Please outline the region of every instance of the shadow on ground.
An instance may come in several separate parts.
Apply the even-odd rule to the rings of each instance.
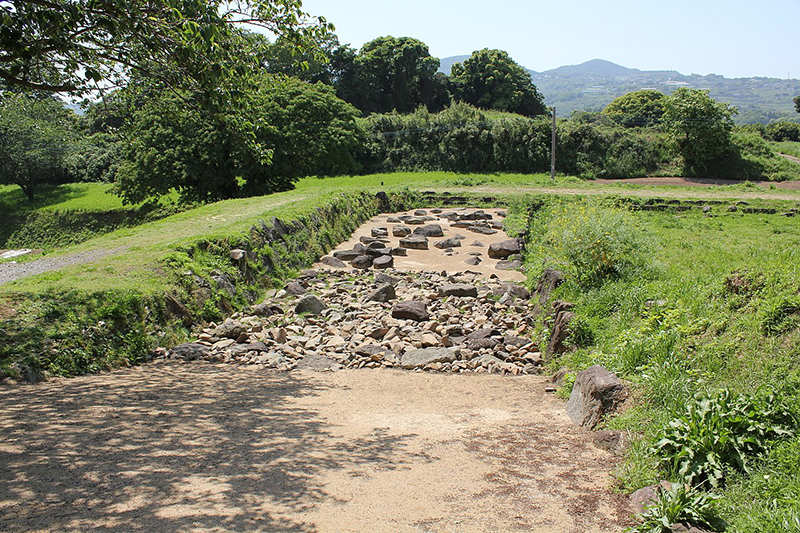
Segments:
[[[151,531],[222,530],[315,531],[315,525],[302,521],[303,512],[331,499],[315,476],[321,471],[352,470],[367,465],[393,470],[424,459],[402,453],[411,437],[373,433],[361,438],[343,439],[330,433],[331,426],[316,411],[295,405],[295,399],[321,394],[325,387],[311,380],[255,368],[243,370],[209,365],[186,367],[168,365],[121,371],[123,377],[91,376],[33,386],[0,388],[0,530],[82,530]],[[275,508],[287,509],[285,515],[275,515]]]

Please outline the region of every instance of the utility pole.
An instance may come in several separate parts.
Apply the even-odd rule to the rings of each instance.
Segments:
[[[552,107],[552,129],[551,152],[551,178],[554,182],[555,178],[556,158],[556,107]]]

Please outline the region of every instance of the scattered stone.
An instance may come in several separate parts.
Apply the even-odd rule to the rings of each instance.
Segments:
[[[428,215],[427,211],[423,210],[416,210],[415,212],[414,210],[414,215],[417,216],[423,217]]]
[[[350,262],[351,266],[358,269],[367,269],[371,267],[373,263],[373,257],[365,254],[366,255],[361,255],[357,257]]]
[[[393,300],[397,298],[395,288],[390,284],[386,283],[381,285],[372,293],[367,297],[367,301],[386,302]]]
[[[342,261],[351,261],[363,253],[356,250],[346,250],[344,251],[336,251],[332,253],[333,257]]]
[[[495,267],[499,270],[516,270],[522,267],[522,261],[517,259],[513,260],[500,260]]]
[[[445,297],[451,296],[458,297],[477,297],[478,295],[477,287],[473,285],[461,283],[449,284],[442,285],[439,289],[440,296]]]
[[[382,256],[375,258],[373,262],[373,267],[377,269],[385,269],[390,268],[394,266],[394,258],[390,255],[382,255]],[[390,252],[392,250],[387,250]]]
[[[186,361],[190,361],[204,358],[210,350],[208,346],[196,343],[185,343],[173,347],[169,350],[168,355],[171,358]]]
[[[371,231],[371,236],[375,238],[383,238],[388,237],[388,229],[384,227],[376,227],[378,228],[373,228]]]
[[[369,248],[366,253],[374,258],[377,258],[383,256],[391,256],[391,252],[392,252],[391,248]]]
[[[262,303],[250,307],[250,313],[256,316],[263,317],[267,317],[280,314],[284,311],[281,308],[276,306],[269,303]]]
[[[489,246],[488,253],[488,257],[496,259],[505,259],[512,255],[519,254],[521,251],[521,242],[517,239],[509,239],[498,243],[494,243]]]
[[[592,436],[593,444],[597,447],[616,455],[622,455],[627,447],[628,441],[626,434],[620,431],[604,430],[592,432]]]
[[[462,247],[460,240],[456,237],[452,237],[447,239],[435,242],[434,245],[436,247],[442,249],[457,247]]]
[[[213,332],[213,335],[218,338],[224,338],[237,339],[242,333],[246,332],[246,329],[242,323],[237,320],[230,318],[228,318],[220,325],[215,328]]]
[[[593,429],[602,419],[605,415],[616,409],[618,405],[624,401],[626,397],[625,387],[618,377],[601,366],[595,365],[579,373],[576,378],[572,392],[566,406],[567,414],[575,424],[586,429]]]
[[[332,369],[339,364],[334,360],[319,354],[313,354],[304,357],[298,361],[296,368],[301,370],[324,371],[332,370]]]
[[[658,500],[662,491],[667,491],[672,489],[674,483],[664,480],[657,484],[644,487],[634,492],[630,497],[635,514],[641,514],[647,506],[650,506]]]
[[[298,279],[315,279],[318,277],[319,273],[314,269],[308,269],[304,270],[301,270],[298,274]]]
[[[400,366],[405,369],[412,369],[435,363],[449,363],[456,360],[456,356],[455,352],[447,348],[437,347],[430,347],[421,349],[408,351],[402,357],[400,361]]]
[[[392,317],[394,318],[414,320],[420,322],[429,320],[429,314],[426,306],[424,302],[416,300],[410,300],[412,301],[397,302],[392,309]]]
[[[572,308],[573,304],[556,300],[554,303],[554,317],[551,337],[545,352],[546,358],[551,359],[558,355],[565,353],[568,349],[566,342],[569,335],[569,325],[575,317],[575,314],[568,310]]]
[[[481,242],[476,240],[471,243],[470,246],[476,247],[480,247],[482,248],[486,246]]]
[[[307,291],[303,286],[296,282],[288,282],[284,289],[287,294],[294,296],[299,296],[305,294]]]
[[[320,259],[320,262],[323,264],[335,268],[346,268],[346,264],[340,259],[335,257],[329,256],[325,256]]]
[[[421,235],[412,235],[405,238],[401,238],[399,242],[400,247],[408,249],[415,249],[428,250],[428,240],[425,236]]]
[[[471,266],[475,266],[479,265],[482,261],[479,257],[472,257],[464,261],[464,263]]]
[[[380,284],[388,284],[393,286],[397,285],[400,281],[400,279],[396,278],[385,273],[378,273],[375,277],[375,283]]]
[[[394,247],[396,248],[392,248],[391,253],[392,256],[407,256],[407,251],[405,248],[399,247]]]
[[[317,297],[313,295],[307,295],[299,300],[295,308],[295,312],[298,314],[304,314],[317,315],[321,314],[323,310],[325,310],[327,306]]]
[[[394,237],[405,237],[411,234],[411,228],[401,225],[397,225],[392,227],[392,233]]]
[[[535,293],[539,295],[539,301],[541,305],[544,305],[549,299],[551,292],[561,284],[566,278],[565,274],[561,271],[548,267],[543,272],[537,284]]]
[[[430,224],[420,227],[416,228],[413,232],[414,235],[420,235],[431,238],[434,237],[442,237],[444,234],[441,225],[437,224]]]

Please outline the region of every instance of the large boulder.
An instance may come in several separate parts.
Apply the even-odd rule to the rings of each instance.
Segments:
[[[501,259],[505,259],[512,255],[519,254],[521,251],[521,242],[517,239],[511,239],[491,244],[489,247],[488,254],[490,258]]]
[[[373,263],[373,257],[365,254],[366,255],[361,255],[352,260],[350,264],[355,268],[360,269],[367,269],[371,267]]]
[[[595,365],[579,373],[576,378],[571,395],[566,406],[567,414],[575,424],[586,429],[593,429],[603,418],[607,414],[614,411],[627,397],[625,386],[618,377],[601,366]]]
[[[296,304],[295,311],[298,314],[304,314],[319,315],[327,307],[318,297],[309,294],[300,299]]]
[[[477,287],[476,286],[464,283],[454,283],[450,284],[445,284],[439,287],[439,294],[443,297],[453,296],[458,297],[477,297],[478,293]]]
[[[392,227],[392,233],[394,237],[405,237],[411,234],[411,230],[408,226],[400,225],[396,225]]]
[[[413,234],[417,235],[421,235],[427,237],[441,237],[444,235],[442,227],[438,224],[431,224],[423,226],[414,229]]]
[[[409,301],[399,302],[393,306],[392,313],[392,318],[407,319],[420,322],[429,320],[429,314],[424,302],[416,300]]]
[[[338,259],[342,261],[351,261],[362,254],[362,252],[354,249],[350,250],[336,251],[332,253],[333,257]]]
[[[237,320],[230,318],[228,318],[221,324],[214,329],[213,335],[219,338],[224,338],[237,339],[244,333],[247,331],[243,324]]]
[[[412,235],[405,238],[401,238],[399,242],[400,247],[410,249],[414,249],[429,250],[428,240],[425,236],[421,235]]]
[[[450,362],[455,361],[456,357],[455,353],[450,349],[438,347],[430,347],[416,350],[410,350],[403,355],[400,362],[400,366],[405,369],[412,369],[425,366],[426,364]]]
[[[435,242],[434,244],[435,248],[444,249],[456,247],[462,247],[461,240],[457,237],[452,237],[447,239],[446,239]]]
[[[394,266],[394,260],[392,256],[388,254],[382,255],[374,259],[373,263],[373,267],[377,269],[385,269],[390,268]],[[391,252],[391,250],[387,250],[387,252]]]
[[[346,264],[340,259],[335,257],[329,256],[325,256],[320,259],[321,264],[335,268],[346,268]]]

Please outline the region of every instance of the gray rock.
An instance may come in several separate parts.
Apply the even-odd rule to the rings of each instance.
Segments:
[[[214,329],[213,335],[219,338],[225,338],[236,339],[244,333],[246,333],[246,329],[240,321],[234,319],[228,318]]]
[[[378,227],[376,228],[372,228],[371,231],[371,236],[375,238],[383,238],[388,237],[388,229],[384,227]]]
[[[413,300],[409,301],[399,302],[393,306],[392,313],[392,318],[397,318],[413,320],[420,322],[429,320],[429,315],[425,303],[421,301]]]
[[[377,269],[383,269],[390,268],[394,266],[394,258],[390,255],[382,255],[382,256],[375,258],[373,262],[373,267]]]
[[[295,312],[298,314],[304,314],[319,315],[327,306],[317,297],[309,294],[299,300],[295,308]]]
[[[376,290],[367,297],[367,301],[387,302],[396,299],[396,292],[393,286],[389,283],[385,283],[380,285]]]
[[[299,360],[298,360],[296,368],[301,370],[324,371],[331,370],[337,363],[336,361],[320,354],[310,354]]]
[[[600,366],[595,365],[579,373],[576,378],[572,392],[566,406],[567,414],[575,424],[586,429],[592,429],[602,420],[604,416],[616,409],[618,405],[626,399],[626,391],[624,385],[617,376]]]
[[[632,493],[630,497],[633,509],[635,514],[641,514],[645,508],[651,505],[657,501],[662,491],[667,491],[671,489],[674,483],[665,480],[661,480],[660,483],[644,487]]]
[[[396,248],[392,248],[391,255],[396,256],[403,256],[403,257],[407,256],[407,251],[405,248],[399,247],[394,247]]]
[[[514,283],[504,283],[503,287],[507,292],[520,299],[527,300],[531,298],[531,294],[527,288],[521,285]]]
[[[521,242],[517,239],[510,239],[501,242],[490,244],[488,251],[489,258],[501,259],[505,259],[510,256],[521,252]]]
[[[471,243],[470,246],[477,247],[484,247],[485,245],[481,242],[476,240]]]
[[[419,367],[425,366],[426,364],[437,363],[451,362],[456,360],[456,354],[450,349],[438,347],[431,347],[422,349],[412,350],[405,353],[400,360],[400,366],[405,369],[413,369]]]
[[[230,258],[235,262],[239,262],[247,258],[247,251],[240,249],[232,249],[229,253]]]
[[[539,304],[544,305],[549,299],[551,292],[561,284],[567,276],[561,271],[549,267],[545,269],[537,283],[535,293],[539,295]]]
[[[465,228],[472,232],[487,235],[492,235],[497,233],[498,231],[488,227],[488,226],[470,225]]]
[[[518,260],[499,260],[496,266],[496,269],[501,270],[516,270],[522,267],[522,261]]]
[[[453,296],[458,297],[477,297],[478,294],[477,287],[469,284],[461,283],[457,283],[453,284],[445,284],[439,287],[439,294],[443,297]]]
[[[592,432],[592,440],[594,445],[599,448],[616,455],[622,455],[627,447],[628,441],[626,434],[620,431],[604,430]]]
[[[281,308],[269,303],[262,303],[250,307],[250,313],[256,316],[265,317],[273,316],[282,313],[283,311]]]
[[[425,236],[421,235],[413,235],[400,239],[399,243],[400,247],[408,249],[414,249],[429,250],[428,240]]]
[[[301,270],[298,274],[298,279],[317,279],[319,274],[317,270],[313,269],[304,269],[306,270]]]
[[[414,213],[415,216],[418,216],[423,217],[428,215],[427,211],[423,210],[416,210]]]
[[[367,245],[378,240],[376,238],[368,236],[361,236],[359,239],[360,243],[364,245]]]
[[[365,254],[366,255],[361,255],[357,257],[350,262],[351,266],[358,269],[367,269],[371,267],[373,263],[373,257]]]
[[[342,261],[351,261],[363,253],[356,250],[346,250],[344,251],[336,251],[332,253],[333,257]]]
[[[392,250],[389,248],[377,247],[379,248],[369,248],[367,251],[367,255],[374,257],[372,258],[377,258],[383,256],[391,255]]]
[[[327,256],[323,256],[320,261],[321,263],[331,267],[338,268],[346,268],[346,264],[340,259],[335,257]]]
[[[470,258],[464,261],[464,263],[471,266],[475,266],[479,265],[482,261],[479,257],[470,257]]]
[[[376,284],[388,284],[394,286],[401,280],[391,276],[385,273],[378,273],[375,277]]]
[[[421,235],[427,237],[441,237],[444,235],[442,227],[438,224],[431,224],[416,228],[415,228],[413,232],[414,235]]]
[[[198,343],[185,343],[173,347],[169,351],[169,357],[176,359],[187,361],[195,360],[204,358],[210,351],[209,347]]]
[[[558,355],[565,353],[569,348],[566,342],[569,335],[569,325],[576,316],[570,310],[574,305],[567,302],[563,302],[556,300],[554,303],[554,317],[551,338],[545,350],[545,358],[551,359]]]
[[[289,282],[285,287],[287,294],[294,296],[299,296],[305,294],[307,291],[303,286],[296,282]]]
[[[435,242],[434,245],[436,248],[443,249],[457,247],[462,247],[461,243],[459,238],[452,237],[447,239]]]
[[[411,234],[411,228],[403,225],[397,225],[392,227],[392,233],[394,237],[405,237]]]

